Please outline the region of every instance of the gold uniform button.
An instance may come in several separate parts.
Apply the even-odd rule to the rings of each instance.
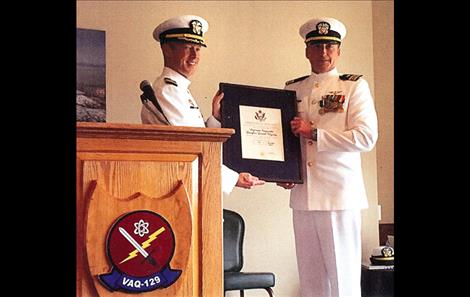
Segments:
[[[313,162],[309,162],[306,164],[310,167],[313,166]]]
[[[313,145],[314,142],[312,140],[308,140],[308,142],[306,142],[310,145]]]

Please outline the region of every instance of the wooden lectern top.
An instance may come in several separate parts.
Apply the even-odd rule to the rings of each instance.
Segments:
[[[77,138],[103,138],[128,138],[158,140],[174,140],[197,141],[225,142],[229,137],[235,133],[234,129],[226,128],[209,128],[178,126],[172,126],[141,124],[113,123],[77,122],[76,127]]]

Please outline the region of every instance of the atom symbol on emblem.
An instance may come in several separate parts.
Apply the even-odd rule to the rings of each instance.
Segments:
[[[145,222],[141,219],[138,223],[134,223],[134,228],[135,226],[134,233],[134,234],[138,234],[141,238],[142,237],[149,232],[148,228],[149,224],[148,222]]]

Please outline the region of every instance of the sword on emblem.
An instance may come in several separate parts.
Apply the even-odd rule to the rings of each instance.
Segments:
[[[157,264],[155,260],[145,251],[145,249],[140,246],[135,240],[124,228],[120,227],[119,228],[120,233],[124,236],[133,247],[137,249],[137,251],[143,255],[145,259],[149,261],[153,266],[156,266]]]

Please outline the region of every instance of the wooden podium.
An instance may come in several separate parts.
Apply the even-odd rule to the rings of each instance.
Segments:
[[[131,124],[89,123],[78,122],[77,126],[76,219],[77,237],[76,254],[77,276],[77,296],[133,296],[139,292],[139,296],[172,297],[214,297],[223,296],[222,201],[221,182],[221,145],[234,133],[233,129],[183,127]]]

